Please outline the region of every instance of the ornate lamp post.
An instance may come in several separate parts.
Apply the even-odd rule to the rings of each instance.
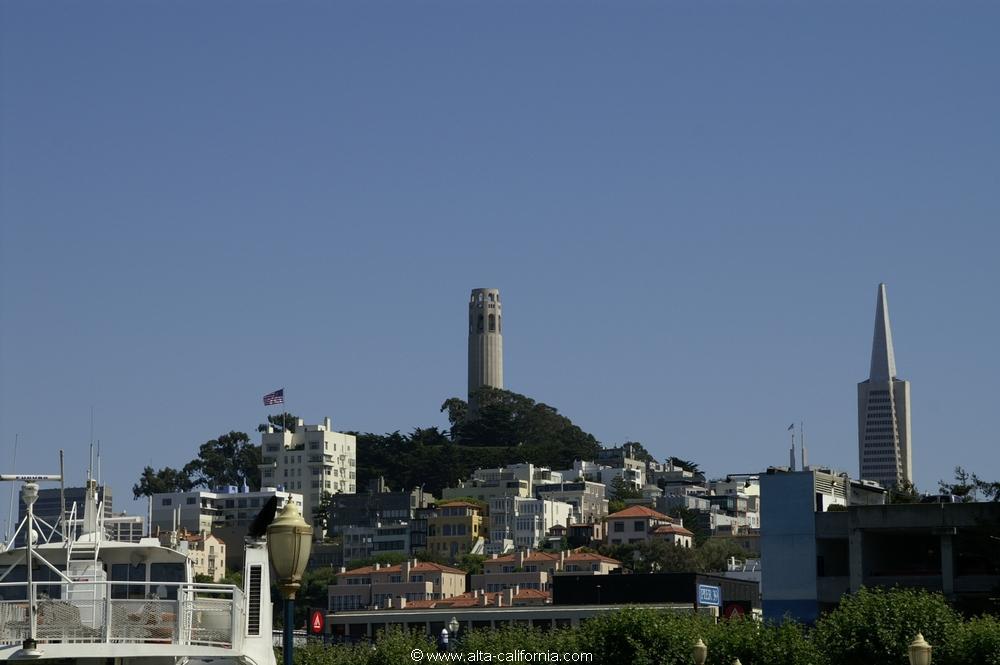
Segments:
[[[447,625],[449,632],[450,638],[448,645],[448,651],[454,651],[456,647],[455,643],[460,626],[459,622],[456,617],[453,616]]]
[[[919,632],[909,646],[908,651],[909,661],[911,665],[930,665],[931,661],[931,655],[932,647]]]
[[[703,665],[706,663],[708,651],[707,646],[700,637],[694,645],[693,644],[692,653],[693,659],[696,665]]]
[[[284,598],[285,615],[283,633],[283,647],[284,665],[292,665],[293,647],[294,601],[295,595],[301,584],[301,579],[307,564],[311,548],[313,528],[305,522],[298,508],[289,500],[278,516],[267,528],[267,544],[269,555],[276,574],[279,588]]]

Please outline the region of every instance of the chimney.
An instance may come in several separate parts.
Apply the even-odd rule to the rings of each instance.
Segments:
[[[565,562],[566,554],[564,550],[560,550],[559,557],[558,569],[561,570],[564,568]]]
[[[519,567],[523,567],[524,561],[526,557],[525,550],[520,550],[522,551],[518,551],[517,558],[517,564]],[[530,554],[530,550],[530,549],[526,551]]]
[[[491,556],[491,560],[496,560],[498,557],[499,556],[495,553],[492,553]]]
[[[342,574],[346,572],[346,567],[344,566],[340,566],[339,569],[339,573]]]
[[[304,428],[304,419],[298,417],[297,422],[297,428]]]
[[[389,595],[386,599],[386,609],[392,609],[393,607],[393,598]]]
[[[400,596],[398,600],[398,605],[399,609],[406,609],[407,600],[404,596]]]
[[[331,418],[329,417],[325,417],[324,420],[324,427],[326,431],[332,431]]]
[[[412,566],[412,562],[408,559],[403,563],[402,568],[402,576],[404,582],[409,582],[410,574]]]
[[[377,561],[374,565],[374,569],[377,570],[378,570],[381,568],[381,564],[378,562]]]
[[[478,597],[478,605],[482,607],[488,606],[489,600],[489,594],[484,593]]]
[[[501,593],[497,593],[496,598],[496,607],[501,609],[504,605],[503,600],[503,594]]]
[[[506,602],[508,606],[513,606],[514,597],[517,589],[517,587],[509,588],[505,590],[504,594],[506,597]]]

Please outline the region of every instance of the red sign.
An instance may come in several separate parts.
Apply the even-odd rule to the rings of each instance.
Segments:
[[[727,618],[733,618],[745,616],[745,611],[743,607],[738,604],[734,603],[727,606],[724,611],[724,616]]]
[[[309,622],[309,631],[313,634],[319,635],[324,633],[325,623],[325,616],[323,611],[317,609],[312,611]]]

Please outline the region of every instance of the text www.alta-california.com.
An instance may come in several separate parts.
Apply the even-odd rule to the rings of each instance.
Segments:
[[[411,660],[415,663],[427,662],[432,663],[440,662],[447,663],[588,663],[593,662],[593,654],[585,652],[540,652],[520,650],[506,652],[462,651],[447,652],[425,651],[421,649],[413,649],[410,654]]]

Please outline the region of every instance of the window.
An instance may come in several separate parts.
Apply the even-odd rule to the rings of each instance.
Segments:
[[[168,506],[172,505],[172,499],[170,498],[163,498],[161,502],[162,507],[163,506]]]
[[[196,497],[189,497],[185,500],[188,505],[192,505],[196,503]]]
[[[477,330],[478,333],[482,333],[484,330],[484,318],[482,314],[481,313],[478,317]]]
[[[112,581],[131,582],[146,582],[146,565],[142,563],[136,565],[122,564],[111,564],[111,577]],[[142,585],[112,585],[111,594],[112,599],[144,599],[146,595],[146,587]]]
[[[488,318],[489,322],[489,332],[496,332],[496,318],[494,314],[490,314]]]
[[[624,522],[619,521],[615,521],[617,522],[614,522],[613,531],[617,533],[619,533],[624,532],[625,528],[624,527]]]
[[[634,528],[633,526],[634,531],[645,531],[645,522],[640,520],[638,520],[634,522]]]

